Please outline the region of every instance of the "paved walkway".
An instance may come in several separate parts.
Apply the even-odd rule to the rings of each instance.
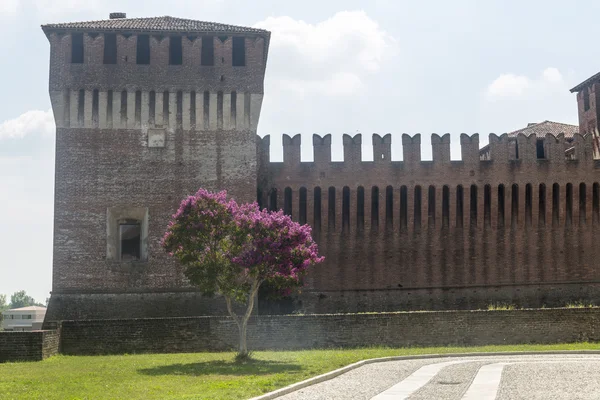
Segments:
[[[560,354],[562,355],[536,355],[448,358],[440,358],[384,362],[365,365],[330,380],[307,387],[279,398],[283,400],[319,400],[332,399],[397,400],[404,399],[417,400],[433,399],[456,400],[492,400],[525,399],[530,400],[577,399],[600,400],[600,355],[595,354],[583,355]]]

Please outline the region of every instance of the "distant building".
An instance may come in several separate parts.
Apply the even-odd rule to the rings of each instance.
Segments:
[[[4,330],[11,331],[28,331],[41,329],[46,312],[46,307],[34,306],[28,306],[30,307],[25,307],[7,310],[2,313],[3,317],[2,326]]]

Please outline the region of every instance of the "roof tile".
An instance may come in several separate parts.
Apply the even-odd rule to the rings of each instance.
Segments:
[[[43,31],[66,30],[82,30],[105,31],[142,31],[151,32],[155,31],[178,32],[204,32],[227,33],[257,33],[268,34],[269,32],[265,30],[255,28],[230,25],[219,23],[177,18],[169,16],[160,16],[162,17],[138,18],[120,18],[94,21],[47,24],[42,26]]]

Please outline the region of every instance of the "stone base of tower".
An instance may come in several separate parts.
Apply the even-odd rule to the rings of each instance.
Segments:
[[[148,293],[96,293],[92,294],[72,293],[67,294],[59,293],[52,293],[49,302],[44,323],[44,329],[51,329],[55,327],[57,322],[67,320],[119,319],[158,318],[183,317],[217,315],[228,315],[224,299],[220,297],[208,298],[197,292],[172,292]]]

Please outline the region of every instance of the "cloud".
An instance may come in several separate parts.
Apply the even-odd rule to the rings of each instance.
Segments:
[[[9,17],[17,13],[17,11],[19,7],[20,0],[1,0],[0,3],[0,19],[5,17]]]
[[[384,61],[395,50],[395,40],[380,28],[377,22],[369,17],[364,11],[343,11],[335,14],[329,19],[315,24],[311,24],[301,20],[296,20],[288,16],[270,17],[256,24],[255,27],[270,30],[272,34],[269,56],[268,78],[271,84],[277,88],[302,94],[315,93],[334,96],[351,94],[364,87],[363,78],[377,72]]]
[[[489,85],[486,92],[488,99],[493,99],[503,97],[516,97],[526,95],[531,91],[538,92],[552,86],[559,86],[564,83],[562,75],[558,69],[552,67],[548,67],[540,73],[540,77],[533,79],[523,75],[507,74],[502,74]]]
[[[32,135],[53,136],[55,129],[55,125],[52,112],[51,110],[46,111],[32,110],[22,114],[16,118],[0,123],[0,140],[7,139],[21,138],[27,136]]]

